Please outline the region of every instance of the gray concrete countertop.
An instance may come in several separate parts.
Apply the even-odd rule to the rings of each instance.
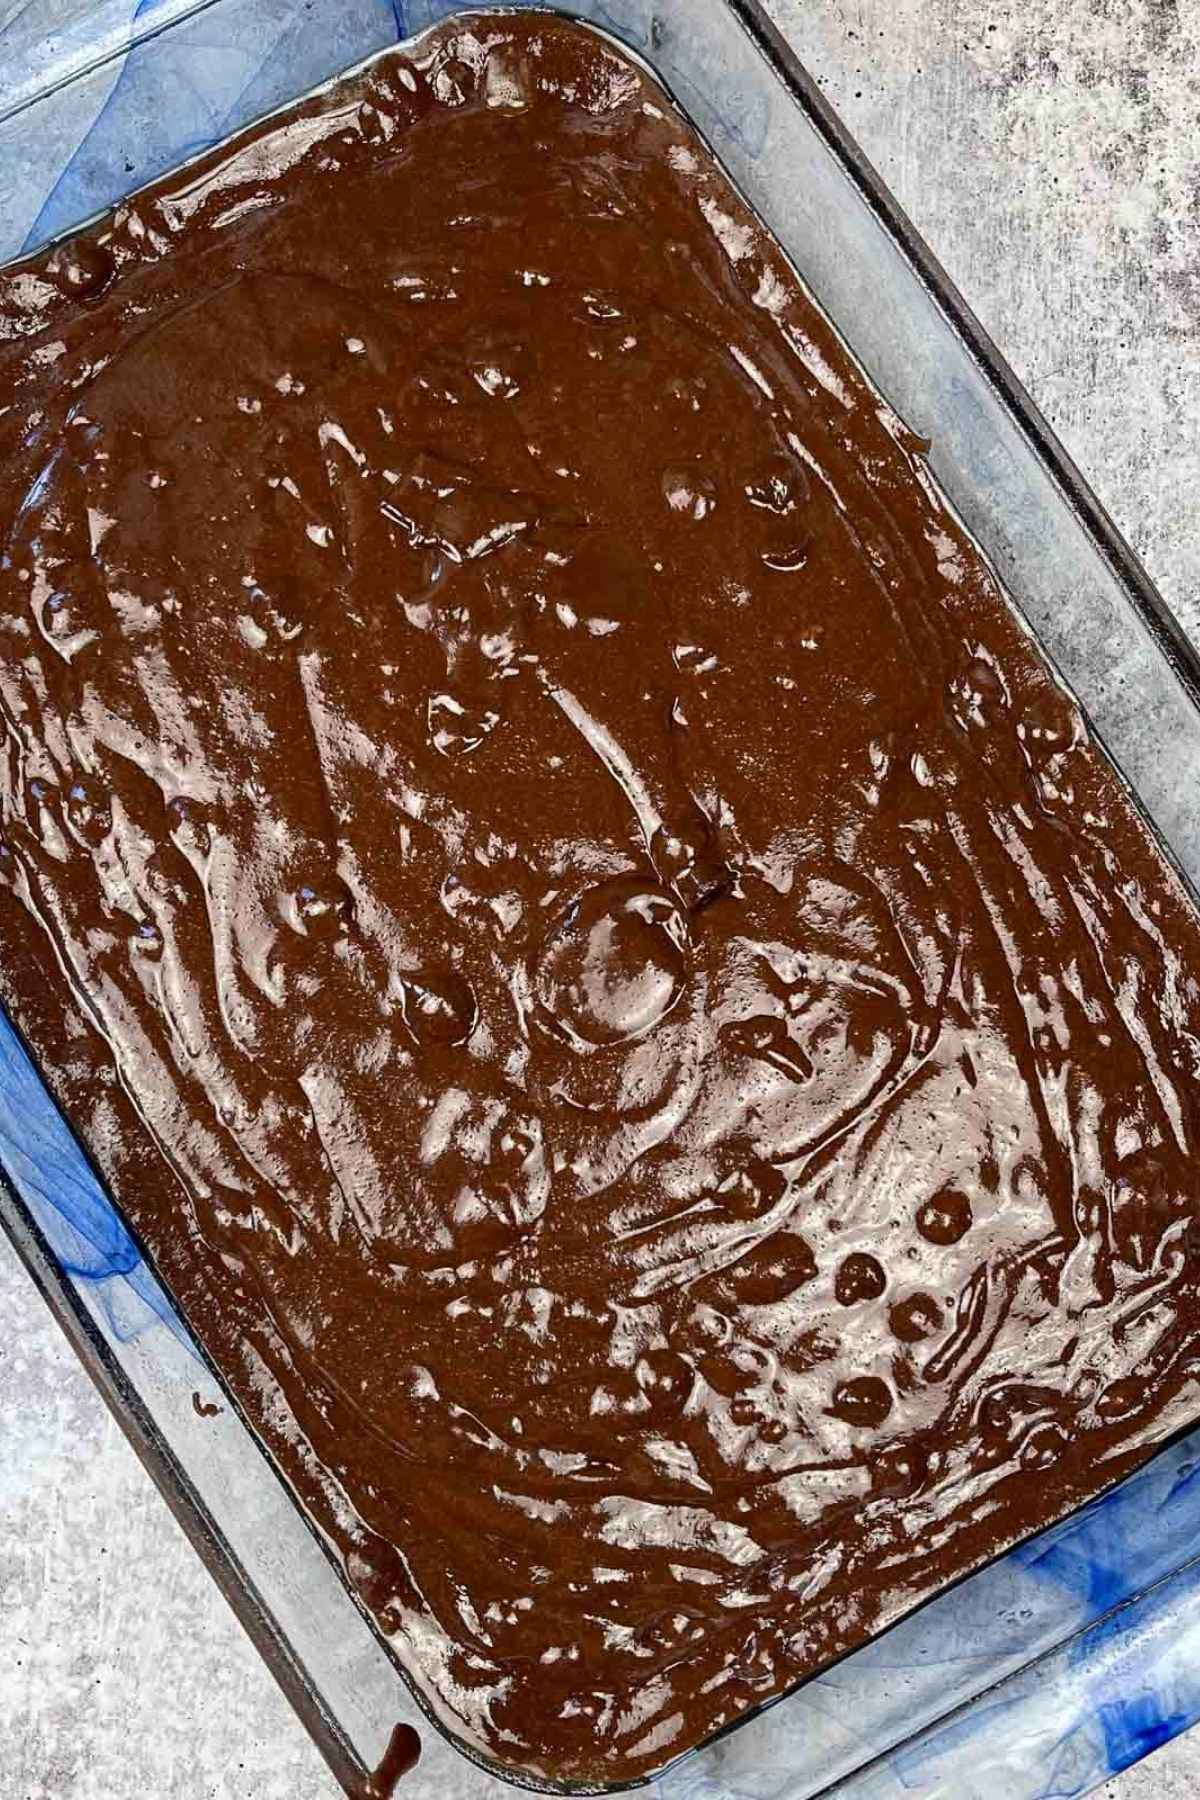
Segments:
[[[1200,636],[1200,533],[1194,506],[1200,462],[1200,0],[767,0],[772,12],[1041,405],[1186,624]],[[121,1437],[7,1247],[0,1244],[0,1797],[17,1800],[334,1800],[334,1783]],[[1200,1737],[1185,1736],[1106,1787],[1107,1800],[1188,1800],[1200,1790]]]

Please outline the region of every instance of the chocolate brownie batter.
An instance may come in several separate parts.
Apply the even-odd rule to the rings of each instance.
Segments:
[[[688,125],[640,68],[595,33],[545,14],[452,22],[152,187],[76,239],[0,277],[0,990],[148,1251],[425,1701],[465,1745],[526,1776],[632,1782],[857,1644],[975,1565],[1113,1481],[1193,1415],[1200,1341],[1196,1185],[1200,938],[1195,914],[1118,781],[929,478],[916,440],[873,391]]]

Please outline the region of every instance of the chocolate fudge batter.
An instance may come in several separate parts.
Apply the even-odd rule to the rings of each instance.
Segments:
[[[1113,1481],[1195,1413],[1200,1337],[1196,1184],[1200,928],[1119,782],[931,482],[916,440],[868,385],[773,243],[655,83],[604,38],[547,14],[451,22],[147,190],[77,238],[0,276],[0,991],[152,1258],[423,1698],[464,1744],[525,1777],[632,1782],[848,1650],[969,1569]]]

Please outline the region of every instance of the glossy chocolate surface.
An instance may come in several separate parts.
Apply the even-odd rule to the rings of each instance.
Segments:
[[[685,121],[637,65],[583,27],[531,14],[446,25],[136,197],[78,239],[0,276],[0,992],[169,1286],[427,1702],[459,1737],[510,1769],[598,1784],[635,1780],[860,1642],[956,1577],[1111,1482],[1193,1414],[1199,1321],[1195,1178],[1200,942],[1195,915],[1124,791],[932,484],[915,440],[872,391]]]

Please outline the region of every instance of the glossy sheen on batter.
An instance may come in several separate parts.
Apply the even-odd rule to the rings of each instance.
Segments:
[[[168,1283],[421,1692],[460,1739],[514,1770],[599,1783],[634,1780],[861,1641],[958,1575],[1116,1478],[1196,1410],[1198,923],[1115,778],[930,482],[916,441],[872,392],[686,123],[624,54],[580,26],[528,14],[446,26],[137,197],[76,241],[0,277],[0,990]]]

